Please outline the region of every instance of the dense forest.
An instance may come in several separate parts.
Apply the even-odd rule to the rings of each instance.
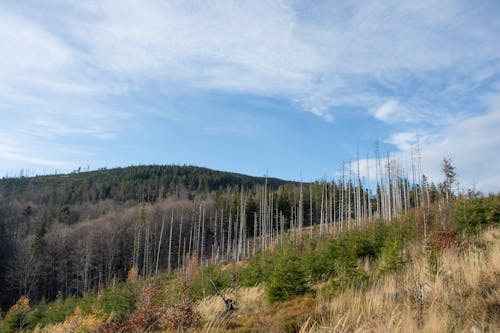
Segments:
[[[321,234],[347,230],[375,219],[389,220],[411,209],[433,201],[442,193],[442,198],[448,198],[453,180],[453,168],[442,185],[428,184],[424,176],[415,168],[413,180],[408,179],[407,174],[395,161],[387,159],[385,163],[378,159],[375,191],[370,189],[366,180],[360,176],[359,168],[343,168],[338,181],[320,181],[312,183],[298,183],[269,178],[259,178],[189,166],[143,166],[48,176],[7,178],[0,180],[0,291],[2,308],[8,308],[23,294],[34,301],[43,299],[52,300],[58,295],[84,295],[121,280],[134,268],[142,279],[165,271],[184,270],[194,260],[202,266],[212,263],[240,261],[269,248],[283,245],[285,232],[290,231],[293,238],[303,239],[306,227],[317,225]]]

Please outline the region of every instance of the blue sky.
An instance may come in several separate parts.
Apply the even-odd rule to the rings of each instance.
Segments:
[[[342,162],[356,158],[356,148],[371,164],[376,140],[380,142],[382,153],[389,152],[405,163],[416,146],[417,132],[422,152],[424,173],[441,182],[440,162],[447,155],[454,160],[462,186],[497,192],[500,187],[500,3],[496,1],[254,1],[0,1],[0,175],[14,174],[23,168],[38,173],[66,172],[77,169],[149,164],[190,164],[254,175],[267,174],[281,178],[310,180],[335,177]]]

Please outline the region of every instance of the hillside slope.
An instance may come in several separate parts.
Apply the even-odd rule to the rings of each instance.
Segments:
[[[60,292],[67,296],[73,294],[80,295],[105,285],[114,279],[123,279],[133,263],[140,266],[141,274],[150,274],[156,264],[160,269],[177,266],[182,249],[190,245],[187,251],[193,251],[192,229],[202,216],[206,220],[213,220],[215,210],[233,206],[235,215],[241,190],[255,192],[257,187],[266,187],[269,192],[284,186],[295,186],[295,183],[273,178],[255,177],[191,166],[136,166],[132,167],[47,176],[0,179],[0,266],[4,268],[0,272],[0,308],[9,307],[22,293],[34,300],[45,298],[51,300]],[[208,223],[203,238],[197,233],[197,249],[200,253],[202,238],[207,241],[203,244],[203,252],[209,252],[214,230]],[[165,243],[166,237],[159,236],[162,223],[166,220],[168,215],[167,229],[172,223],[174,234],[173,243],[169,248]],[[160,257],[157,253],[159,241],[163,241]],[[249,220],[255,209],[252,205],[248,210]],[[167,249],[173,259],[167,258]]]
[[[205,332],[431,332],[497,332],[500,326],[500,195],[481,198],[459,198],[447,204],[440,202],[413,210],[392,221],[375,220],[361,227],[341,232],[334,228],[322,234],[319,226],[304,228],[302,241],[297,230],[290,230],[284,237],[284,241],[239,263],[198,265],[196,255],[176,274],[163,274],[149,278],[139,278],[137,270],[131,269],[126,282],[117,282],[96,292],[90,292],[80,298],[59,296],[55,302],[33,304],[24,296],[9,310],[0,325],[1,333],[20,331],[53,332],[148,332],[196,331]]]

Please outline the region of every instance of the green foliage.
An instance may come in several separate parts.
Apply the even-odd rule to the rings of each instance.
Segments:
[[[435,246],[433,246],[430,244],[426,244],[425,251],[426,258],[427,260],[427,264],[429,268],[429,270],[433,275],[437,275],[440,265],[439,257],[439,253]]]
[[[451,158],[444,158],[442,162],[442,170],[445,176],[445,180],[443,184],[444,189],[448,195],[451,195],[451,188],[456,179],[457,174],[456,173],[456,168],[453,166]]]
[[[166,166],[156,165],[108,169],[103,169],[87,172],[77,172],[66,175],[8,178],[0,179],[0,196],[11,199],[20,198],[37,203],[46,203],[50,201],[61,207],[58,213],[60,219],[66,223],[73,223],[75,218],[65,206],[90,200],[96,202],[100,200],[112,199],[120,201],[134,200],[144,202],[153,202],[162,197],[179,193],[180,189],[185,189],[189,192],[208,192],[224,189],[228,186],[240,186],[249,187],[259,184],[264,184],[265,179],[261,177],[254,177],[233,173],[217,171],[199,167],[170,165]],[[273,178],[267,178],[268,188],[275,188],[286,183],[285,181]]]
[[[43,255],[45,251],[46,246],[46,242],[44,238],[44,237],[46,233],[46,228],[45,223],[42,223],[38,229],[35,235],[32,246],[32,250],[33,254],[36,259],[40,259]]]
[[[287,300],[291,296],[303,294],[308,291],[307,279],[306,272],[302,264],[300,257],[293,254],[282,253],[276,262],[268,282],[266,285],[266,293],[268,298],[271,302]]]
[[[22,295],[17,302],[10,308],[5,317],[0,323],[0,333],[8,333],[20,331],[25,329],[28,323],[28,314],[31,309],[29,304],[30,302],[28,298]]]
[[[25,328],[27,324],[27,313],[19,312],[15,313],[13,313],[8,315],[0,324],[0,333],[13,333],[21,330]]]
[[[27,329],[34,329],[37,325],[43,321],[47,313],[48,305],[45,299],[42,299],[35,305],[27,315]]]
[[[26,329],[31,330],[38,326],[43,327],[50,324],[56,324],[64,321],[66,317],[73,313],[76,306],[77,306],[85,313],[89,314],[93,311],[92,306],[95,302],[96,296],[94,293],[90,293],[80,298],[71,296],[63,300],[62,294],[59,294],[55,301],[49,303],[44,299],[41,300],[26,313],[24,319]],[[13,317],[11,320],[15,322],[16,321]]]
[[[74,295],[64,299],[61,293],[58,293],[56,300],[52,302],[45,305],[42,303],[40,307],[38,303],[33,309],[35,312],[31,318],[30,323],[30,327],[35,327],[38,323],[41,326],[46,326],[46,325],[59,323],[64,321],[66,317],[73,313],[73,311],[76,305],[77,299]]]
[[[269,281],[275,261],[274,254],[269,252],[265,253],[264,252],[260,252],[250,259],[248,264],[245,268],[241,270],[241,285],[246,287],[250,287]]]
[[[344,262],[340,262],[337,267],[337,276],[329,280],[329,282],[321,289],[321,293],[323,297],[328,298],[332,297],[345,290],[349,288],[362,288],[366,287],[370,283],[370,279],[368,275],[363,269],[358,266],[356,262],[352,260],[349,260]]]
[[[83,296],[78,298],[73,296],[68,298],[67,301],[73,303],[73,299],[76,307],[77,305],[83,313],[86,314],[91,314],[93,310],[96,303],[96,294],[92,292],[93,293],[88,293]]]
[[[489,225],[498,225],[500,222],[500,195],[491,195],[483,198],[473,198],[469,199],[463,198],[458,199],[454,204],[454,217],[456,221],[458,232],[476,233],[482,230]]]
[[[414,232],[412,225],[413,219],[407,221],[390,225],[380,224],[375,224],[364,230],[355,230],[344,233],[321,244],[309,243],[304,249],[300,249],[293,245],[286,249],[272,253],[260,253],[251,259],[248,264],[241,272],[241,286],[251,286],[261,283],[266,284],[269,300],[286,300],[289,296],[304,293],[308,284],[322,280],[331,279],[324,291],[328,294],[333,295],[344,289],[355,286],[359,287],[369,283],[368,274],[358,266],[358,261],[365,258],[378,261],[381,273],[399,270],[404,266],[405,262],[402,250],[403,245],[413,238]]]
[[[169,307],[173,306],[179,302],[179,297],[181,294],[181,297],[189,296],[189,292],[186,281],[181,278],[176,278],[171,275],[164,276],[160,276],[155,279],[155,283],[160,287],[160,291],[153,300],[155,304]]]
[[[403,251],[402,244],[396,240],[391,240],[381,249],[380,257],[378,262],[378,266],[379,274],[383,275],[387,273],[395,272],[403,268],[406,263],[406,260],[403,255]]]
[[[132,311],[135,305],[136,300],[137,288],[136,284],[132,283],[127,283],[118,283],[113,290],[113,288],[107,288],[102,291],[98,297],[98,309],[103,312],[109,315],[113,313],[113,320],[119,322],[125,319]]]
[[[189,282],[189,296],[193,301],[198,300],[204,297],[216,294],[218,290],[221,291],[230,287],[232,282],[234,278],[234,273],[231,269],[222,270],[219,265],[210,265],[200,269],[199,273],[194,280]]]

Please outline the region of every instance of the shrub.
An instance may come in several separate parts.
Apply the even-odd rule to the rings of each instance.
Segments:
[[[275,265],[274,269],[266,286],[266,291],[268,298],[271,302],[285,300],[294,295],[300,295],[306,293],[308,290],[306,272],[302,265],[300,257],[292,254],[282,253],[279,257]]]
[[[265,282],[268,281],[272,273],[273,268],[275,261],[274,256],[273,258],[274,253],[266,253],[260,252],[250,259],[248,264],[245,268],[241,270],[241,285],[247,287],[252,287]]]
[[[210,265],[200,269],[200,273],[196,277],[196,278],[189,283],[189,296],[192,301],[197,300],[207,296],[214,295],[217,291],[213,285],[215,285],[218,290],[228,289],[231,285],[233,274],[233,270],[222,270],[220,265]]]
[[[356,288],[364,288],[369,284],[370,280],[368,274],[363,269],[359,267],[354,256],[345,255],[340,257],[339,257],[335,265],[335,276],[322,288],[321,293],[324,297],[329,298],[334,296],[347,289],[355,287]]]
[[[107,288],[102,291],[98,298],[98,309],[108,315],[113,314],[113,320],[119,322],[126,318],[132,311],[134,307],[136,298],[136,285],[132,283],[120,283],[115,286],[114,290],[110,288]]]
[[[462,198],[456,201],[454,207],[454,217],[459,231],[464,231],[468,233],[475,233],[479,232],[489,225],[498,225],[500,222],[500,195],[490,195],[489,197],[468,199]]]
[[[406,261],[403,255],[403,250],[401,244],[396,240],[389,240],[386,245],[382,248],[379,260],[378,265],[379,274],[384,275],[384,274],[397,271],[404,267]]]
[[[109,331],[126,331],[135,332],[148,331],[158,329],[176,330],[185,329],[198,323],[200,316],[193,308],[193,303],[189,300],[187,286],[184,284],[177,295],[178,301],[170,307],[155,301],[161,294],[161,288],[158,284],[150,283],[146,287],[141,295],[138,305],[131,314],[127,321],[122,326],[105,325]]]
[[[0,328],[0,333],[9,333],[18,331],[23,329],[27,327],[28,321],[28,313],[30,312],[31,308],[29,304],[29,300],[26,296],[21,296],[17,302],[10,308],[5,317]]]
[[[35,328],[39,323],[41,323],[46,316],[46,314],[48,307],[47,303],[45,299],[42,299],[35,305],[27,315],[27,319],[28,323],[26,328],[31,330]]]

